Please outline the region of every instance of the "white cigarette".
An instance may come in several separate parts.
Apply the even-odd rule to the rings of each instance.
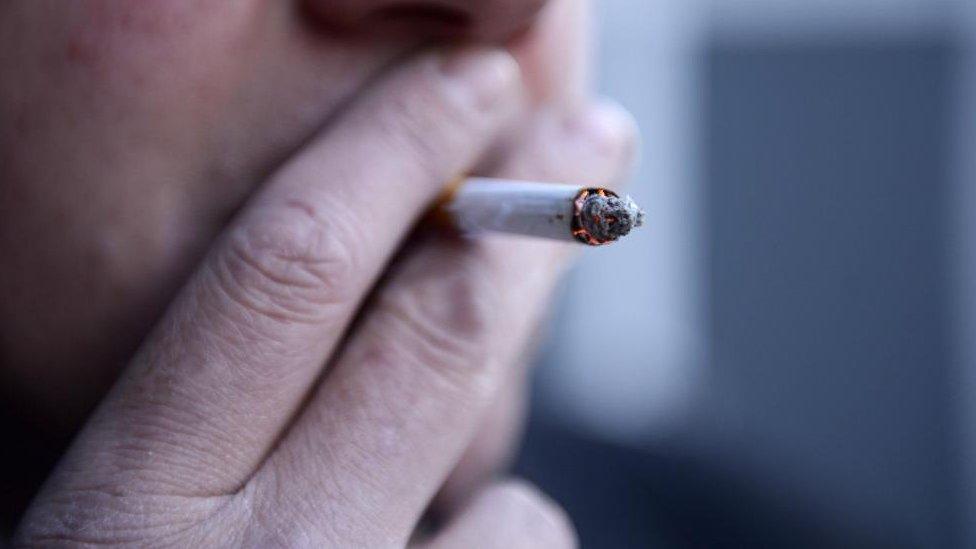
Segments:
[[[643,224],[645,215],[630,197],[621,197],[607,189],[572,185],[483,178],[467,178],[449,191],[439,208],[439,213],[464,234],[471,235],[487,232],[494,232],[579,242],[590,245],[603,245],[617,240]]]

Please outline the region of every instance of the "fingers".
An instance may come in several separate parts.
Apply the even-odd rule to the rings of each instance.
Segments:
[[[268,523],[316,514],[318,508],[367,510],[339,518],[343,524],[384,524],[380,539],[357,540],[366,546],[402,542],[471,439],[489,404],[510,375],[571,246],[519,239],[491,239],[461,242],[433,239],[417,246],[397,267],[366,312],[330,374],[270,459],[254,479],[258,492],[265,495],[258,504]],[[550,119],[535,130],[524,144],[525,156],[515,156],[500,172],[508,176],[560,177],[568,174],[581,183],[604,182],[618,175],[625,161],[630,125],[617,111],[599,107],[582,115],[582,120]]]
[[[636,130],[628,115],[614,104],[598,105],[581,115],[556,118],[551,113],[537,124],[522,141],[512,148],[504,162],[494,169],[500,176],[535,180],[570,181],[600,185],[611,185],[621,180],[631,168]],[[532,345],[521,350],[512,364],[506,366],[507,376],[479,427],[477,435],[438,495],[438,505],[448,507],[471,492],[471,488],[491,477],[506,465],[513,453],[527,398],[527,366]],[[524,246],[522,264],[528,266],[548,260],[537,257],[532,243],[511,242],[510,246]],[[556,256],[572,251],[564,248],[554,248]]]
[[[524,483],[508,481],[486,487],[474,496],[470,503],[432,540],[416,547],[426,549],[447,549],[471,547],[490,549],[569,549],[577,546],[576,535],[564,511],[533,487]]]
[[[513,458],[524,424],[529,398],[529,382],[524,358],[516,358],[516,364],[506,365],[510,373],[495,392],[491,403],[481,418],[475,435],[466,448],[460,459],[439,491],[432,505],[432,511],[438,514],[449,513],[470,496],[481,485],[491,480],[493,476],[505,469]]]
[[[237,218],[178,298],[93,421],[75,451],[85,464],[105,462],[107,471],[128,471],[183,495],[218,494],[236,490],[253,471],[299,405],[370,286],[415,219],[447,181],[475,162],[518,100],[518,68],[508,54],[491,50],[471,50],[450,55],[428,54],[397,69],[340,117],[331,128],[279,171]]]
[[[566,135],[585,135],[586,131],[562,131],[554,113],[560,113],[570,120],[569,114],[577,111],[587,101],[589,58],[589,4],[583,0],[561,0],[549,3],[539,20],[514,45],[513,51],[525,73],[525,83],[535,103],[546,105],[544,112],[533,114],[533,120],[520,122],[515,142],[508,147],[503,161],[489,166],[485,173],[520,173],[531,180],[574,181],[587,177],[600,182],[619,179],[626,166],[620,166],[617,173],[603,174],[603,162],[589,160],[590,145],[554,145],[567,142]],[[535,345],[531,344],[509,368],[511,378],[503,383],[479,427],[478,432],[438,495],[434,504],[436,510],[452,509],[456,502],[470,495],[476,486],[507,466],[514,455],[523,425],[527,405],[529,376],[525,366],[531,362]],[[526,128],[535,129],[535,134],[523,135]],[[553,157],[561,159],[555,162],[542,160]],[[567,141],[580,143],[575,137]]]

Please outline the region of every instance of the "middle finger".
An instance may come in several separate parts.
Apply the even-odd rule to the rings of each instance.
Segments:
[[[234,492],[250,477],[302,400],[364,296],[405,233],[447,179],[468,168],[490,143],[519,99],[518,70],[514,60],[503,51],[474,49],[453,54],[426,53],[398,68],[335,122],[331,129],[289,163],[248,204],[185,287],[71,451],[70,467],[103,472],[111,478],[95,480],[109,484],[140,482],[139,489],[185,496],[208,496]],[[120,479],[119,469],[136,478]]]
[[[272,524],[321,519],[322,509],[331,509],[331,520],[370,537],[354,540],[359,546],[395,546],[403,544],[421,513],[459,459],[500,388],[509,381],[534,324],[573,245],[501,237],[467,241],[432,238],[418,245],[389,277],[338,358],[331,373],[253,482],[259,496],[257,511]],[[569,123],[554,118],[529,135],[519,152],[501,166],[502,174],[513,177],[571,178],[583,184],[604,184],[620,174],[629,160],[633,124],[617,107],[600,106]],[[321,527],[322,523],[302,524],[300,529]]]

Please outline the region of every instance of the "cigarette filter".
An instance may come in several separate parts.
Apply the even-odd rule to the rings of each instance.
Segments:
[[[643,224],[645,213],[628,197],[622,197],[607,189],[571,185],[482,178],[466,178],[449,190],[438,210],[439,218],[445,218],[464,234],[472,235],[487,232],[495,232],[578,242],[593,246],[608,244],[617,240]]]

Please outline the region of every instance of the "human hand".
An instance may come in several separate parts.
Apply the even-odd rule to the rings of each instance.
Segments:
[[[414,223],[446,181],[472,168],[493,144],[518,106],[522,89],[517,63],[500,49],[420,55],[379,80],[319,136],[281,167],[247,203],[182,290],[81,434],[24,519],[17,539],[23,544],[111,543],[161,545],[403,546],[412,538],[417,522],[462,455],[516,364],[566,253],[566,246],[506,239],[461,242],[435,237],[422,238],[397,257],[372,295],[368,295]],[[590,105],[572,115],[559,111],[538,117],[532,128],[492,166],[488,175],[602,183],[615,179],[627,165],[630,125],[616,110]],[[415,540],[418,544],[457,546],[571,546],[571,530],[562,515],[533,491],[507,484],[485,487],[431,539]]]
[[[122,370],[231,217],[263,182],[315,135],[331,126],[340,111],[372,81],[423,43],[481,40],[507,44],[520,62],[528,101],[493,149],[511,147],[545,112],[577,109],[583,90],[586,43],[583,0],[507,0],[414,2],[407,0],[240,0],[230,4],[208,0],[101,0],[66,4],[58,0],[16,0],[0,3],[0,52],[0,107],[0,158],[0,393],[0,423],[17,435],[9,455],[18,461],[0,472],[0,531],[10,528],[70,440]],[[443,494],[461,495],[508,455],[517,431],[524,382],[501,392],[481,431]]]
[[[535,100],[520,118],[529,119],[533,110],[578,89],[585,39],[573,19],[583,0],[489,0],[469,1],[355,0],[237,0],[231,3],[213,0],[98,0],[66,3],[61,0],[14,0],[0,3],[0,97],[0,265],[0,423],[11,410],[16,423],[50,437],[49,448],[30,449],[33,455],[58,451],[102,397],[225,224],[263,181],[324,127],[376,77],[424,44],[478,40],[512,46],[525,73],[527,91]]]

